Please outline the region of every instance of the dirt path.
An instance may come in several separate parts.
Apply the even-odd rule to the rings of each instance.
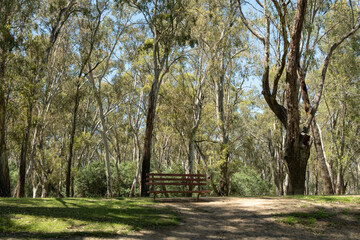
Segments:
[[[360,206],[355,204],[321,203],[299,200],[272,197],[270,198],[203,198],[198,202],[187,199],[161,199],[156,201],[161,202],[161,207],[170,207],[177,211],[182,220],[178,226],[174,226],[145,230],[122,237],[119,239],[234,239],[360,239]],[[308,216],[313,213],[317,214],[315,218],[309,218],[309,223],[284,223],[283,219],[291,219],[294,213],[300,216]]]

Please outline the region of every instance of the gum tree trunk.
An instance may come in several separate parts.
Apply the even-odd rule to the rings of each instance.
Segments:
[[[19,171],[18,172],[18,179],[16,189],[14,195],[14,197],[16,197],[20,198],[25,197],[25,190],[26,162],[29,143],[29,138],[32,121],[32,108],[33,110],[32,103],[31,104],[30,102],[27,111],[27,124],[24,130],[24,132],[21,146]]]
[[[219,132],[220,154],[220,176],[219,191],[220,195],[225,196],[229,195],[228,165],[229,153],[228,148],[228,144],[229,140],[228,136],[225,122],[224,103],[224,87],[225,73],[221,73],[219,80],[215,82],[216,100],[216,110]]]
[[[0,64],[0,197],[11,197],[10,188],[10,180],[8,162],[6,144],[6,107],[5,84],[5,67],[6,59],[3,55]]]
[[[78,83],[77,85],[75,99],[74,107],[73,112],[73,116],[71,133],[69,147],[69,152],[67,164],[66,181],[66,197],[70,197],[70,194],[71,170],[73,155],[73,149],[75,136],[76,128],[77,113],[79,105],[80,99],[80,94],[79,92],[80,88],[80,84]]]

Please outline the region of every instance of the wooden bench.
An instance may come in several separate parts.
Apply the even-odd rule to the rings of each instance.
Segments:
[[[152,186],[151,190],[148,191],[148,193],[153,194],[155,200],[157,194],[164,193],[164,194],[171,193],[198,193],[197,200],[201,194],[210,193],[210,190],[201,190],[201,186],[206,186],[206,174],[175,174],[153,173],[147,173],[147,179],[146,177],[147,183],[145,184]],[[183,186],[191,186],[190,188],[191,190],[187,189],[188,190],[165,190],[167,189],[159,190],[154,189],[157,186],[172,186],[170,185]],[[196,190],[192,189],[191,188],[193,186],[197,186]]]

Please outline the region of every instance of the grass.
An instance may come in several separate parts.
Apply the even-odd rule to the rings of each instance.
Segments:
[[[315,224],[318,220],[325,220],[330,218],[334,215],[331,213],[327,212],[323,209],[317,209],[317,210],[309,212],[294,212],[286,214],[276,217],[276,221],[286,223],[292,225],[297,224],[301,224],[305,226],[311,226]]]
[[[297,196],[286,196],[287,198],[291,198],[307,200],[318,202],[325,202],[329,203],[333,202],[346,203],[351,203],[360,204],[360,197],[358,196],[328,196],[310,195],[305,196],[299,195],[295,195]]]
[[[24,199],[8,198],[0,198],[0,237],[5,236],[25,238],[68,238],[74,236],[83,236],[110,237],[119,234],[124,234],[147,227],[153,227],[171,225],[176,225],[179,219],[177,215],[169,209],[165,208],[154,208],[155,203],[148,199],[106,199],[72,198],[61,199],[57,198],[39,199],[22,198]]]

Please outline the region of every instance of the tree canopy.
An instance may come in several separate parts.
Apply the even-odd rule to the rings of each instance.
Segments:
[[[360,150],[360,117],[358,109],[360,89],[360,17],[359,1],[347,0],[318,1],[314,0],[272,0],[254,1],[232,0],[153,0],[5,0],[0,2],[0,197],[93,196],[147,196],[146,173],[206,173],[213,195],[316,194],[359,194]]]

